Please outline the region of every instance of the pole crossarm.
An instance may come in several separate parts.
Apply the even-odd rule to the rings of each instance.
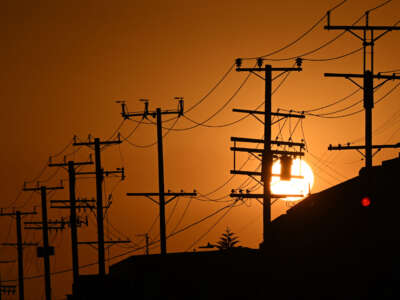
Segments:
[[[48,187],[44,186],[45,190],[60,190],[65,188],[63,186],[53,187]],[[40,191],[41,189],[41,187],[37,187],[29,188],[24,187],[23,190],[24,191]]]
[[[249,171],[235,170],[231,170],[230,173],[232,174],[239,175],[256,176],[261,176],[262,174],[261,172],[253,171]]]
[[[95,142],[89,141],[87,142],[75,142],[74,141],[73,146],[91,146],[95,145]],[[100,141],[99,144],[102,145],[120,144],[123,142],[119,139],[120,140],[110,141]]]
[[[343,77],[347,79],[348,78],[364,78],[365,76],[364,74],[346,73],[324,73],[324,76],[327,77]],[[391,75],[384,75],[380,73],[376,74],[373,74],[372,77],[378,79],[384,79],[391,80],[400,79],[400,76],[394,73]]]
[[[340,144],[337,146],[328,145],[328,150],[347,150],[354,149],[352,150],[366,149],[366,146],[364,145],[359,145],[349,146],[351,145],[344,146]],[[373,150],[374,149],[391,148],[400,148],[400,143],[396,143],[398,144],[386,145],[372,145]]]
[[[288,151],[274,150],[269,151],[273,154],[280,155],[286,155],[299,156],[303,156],[305,155],[304,152],[300,151]],[[262,149],[251,148],[239,147],[231,147],[230,150],[240,152],[260,153],[264,153],[264,150]]]
[[[111,174],[121,174],[121,178],[125,179],[125,173],[124,168],[117,168],[116,170],[110,171],[103,170],[102,173],[103,174],[106,176],[110,175]],[[76,175],[96,175],[96,172],[94,171],[83,171],[79,172],[75,172]]]
[[[244,71],[251,72],[263,72],[265,71],[265,67],[247,68],[238,67],[237,66],[236,71],[240,72]],[[285,67],[273,67],[272,66],[271,71],[282,71],[286,72],[291,71],[302,71],[302,68],[298,67],[297,68]]]
[[[241,193],[232,193],[231,192],[230,197],[237,198],[245,198],[260,199],[264,198],[264,195],[262,194]],[[306,195],[300,194],[271,194],[271,198],[277,198],[296,197],[303,197]]]
[[[56,231],[60,230],[64,230],[65,228],[65,226],[48,226],[47,229],[50,230],[56,230]],[[30,226],[26,227],[24,225],[24,229],[31,230],[42,230],[45,228],[43,227],[28,227]]]
[[[239,175],[256,176],[261,176],[262,174],[261,172],[253,171],[234,170],[231,170],[230,173],[232,174]],[[304,179],[304,176],[300,175],[292,175],[289,177],[299,179]],[[282,175],[278,174],[271,174],[271,176],[275,177],[279,177]]]
[[[80,209],[82,208],[93,209],[97,207],[93,205],[83,205],[67,206],[56,206],[52,205],[52,206],[49,207],[51,208],[64,209],[68,209],[75,208]]]
[[[262,139],[249,138],[237,137],[231,137],[231,141],[236,142],[256,143],[260,144],[264,143],[264,140]],[[279,146],[283,145],[291,147],[293,146],[297,146],[302,148],[306,147],[304,143],[292,142],[284,141],[272,140],[271,143],[272,144]]]
[[[46,222],[48,223],[47,224],[59,225],[63,225],[69,222],[66,221],[64,220],[56,220],[52,221],[50,220]],[[43,222],[41,221],[27,221],[23,223],[27,225],[43,224]]]
[[[356,26],[336,25],[327,25],[323,27],[325,28],[323,29],[332,30],[343,30],[350,31],[348,30],[362,31],[366,30],[367,31],[375,30],[384,31],[393,31],[400,30],[400,27],[398,26],[369,26],[371,25],[363,26]]]
[[[305,118],[305,115],[301,114],[283,113],[275,112],[271,112],[270,115],[272,116],[276,116],[294,118]],[[242,109],[234,109],[231,111],[236,112],[242,113],[255,114],[263,115],[267,114],[263,111],[261,111]]]
[[[187,192],[168,192],[163,194],[165,195],[163,196],[171,196],[171,198],[165,201],[165,204],[167,204],[173,200],[177,197],[184,196],[197,196],[197,192],[191,192],[193,193]],[[155,196],[159,196],[160,194],[161,193],[157,193],[153,192],[154,193],[128,193],[125,195],[130,196],[142,196],[146,197],[152,201],[157,204],[159,204],[159,202],[150,197]]]
[[[68,167],[68,163],[49,163],[48,166],[51,167]],[[93,161],[88,161],[90,162],[73,162],[74,167],[75,166],[92,165],[94,164]]]
[[[144,101],[145,108],[143,112],[136,112],[132,113],[127,111],[127,106],[124,101],[118,103],[121,103],[122,110],[121,114],[124,119],[128,119],[131,117],[138,117],[147,118],[148,115],[152,116],[154,119],[157,115],[157,110],[155,111],[149,111],[149,101],[146,99],[140,99],[143,103]],[[176,110],[166,110],[162,111],[160,110],[159,114],[164,115],[176,114],[179,116],[177,117],[183,116],[184,112],[184,104],[183,97],[174,97],[175,100],[178,100],[178,109]]]
[[[191,193],[181,192],[173,193],[175,192],[167,192],[163,194],[166,196],[197,196],[197,193],[195,192]],[[130,196],[159,196],[159,193],[128,193],[125,195]]]
[[[74,201],[77,203],[81,203],[96,202],[96,200],[94,199],[78,199]],[[53,203],[69,203],[72,201],[70,200],[50,200],[51,205]]]

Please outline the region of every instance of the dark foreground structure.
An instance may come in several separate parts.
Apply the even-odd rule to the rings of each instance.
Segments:
[[[261,249],[235,248],[225,251],[215,251],[168,254],[165,258],[159,255],[133,256],[111,266],[109,274],[101,280],[96,276],[81,276],[77,288],[78,299],[272,299],[400,299],[400,238],[399,213],[400,207],[399,186],[400,158],[396,158],[374,168],[367,187],[363,168],[359,176],[324,191],[310,196],[273,221],[269,234],[269,239],[261,245]],[[371,202],[369,206],[363,206],[361,200],[368,194]],[[368,187],[372,187],[368,193]]]

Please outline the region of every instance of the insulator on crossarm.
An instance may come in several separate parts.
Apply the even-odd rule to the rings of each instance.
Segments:
[[[241,67],[242,63],[242,59],[241,58],[237,58],[235,61],[236,67],[239,68]]]
[[[183,116],[184,110],[184,104],[183,97],[181,97],[181,99],[179,101],[179,111],[178,116]]]

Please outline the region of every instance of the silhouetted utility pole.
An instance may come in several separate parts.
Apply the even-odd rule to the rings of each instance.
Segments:
[[[137,236],[145,237],[145,254],[148,255],[149,255],[149,234],[147,233],[143,234],[137,234]]]
[[[106,272],[105,267],[105,263],[104,230],[102,190],[104,175],[115,174],[121,174],[123,180],[124,176],[124,169],[122,168],[115,171],[104,171],[101,166],[101,151],[100,146],[105,145],[120,144],[121,140],[120,139],[113,141],[102,141],[101,142],[99,138],[95,138],[93,142],[89,138],[89,142],[78,142],[75,140],[73,144],[75,146],[94,146],[95,158],[95,172],[79,172],[79,174],[92,174],[96,175],[96,197],[97,219],[97,232],[98,238],[97,242],[98,248],[98,252],[99,276],[105,276]],[[79,244],[84,244],[84,242],[80,242]],[[91,244],[94,242],[87,242]]]
[[[232,110],[236,112],[251,114],[264,124],[264,140],[256,139],[242,138],[232,137],[231,140],[235,143],[231,150],[234,151],[234,156],[236,159],[236,152],[246,152],[251,154],[258,158],[254,153],[259,153],[263,156],[261,160],[262,166],[262,172],[256,172],[236,170],[236,164],[234,159],[234,170],[230,171],[233,174],[247,175],[252,177],[256,175],[261,175],[261,181],[255,180],[263,185],[263,194],[237,193],[231,193],[231,197],[242,198],[263,198],[263,240],[266,242],[268,235],[269,226],[271,222],[271,198],[282,198],[288,196],[298,196],[296,195],[272,195],[270,185],[272,174],[273,155],[281,155],[302,156],[305,154],[300,151],[280,151],[271,149],[273,144],[279,145],[298,146],[303,149],[305,144],[271,140],[272,124],[272,116],[276,116],[282,119],[290,117],[293,118],[304,118],[304,115],[276,113],[272,113],[272,73],[275,71],[282,72],[275,77],[276,78],[287,72],[296,71],[301,71],[301,59],[296,59],[297,67],[293,68],[277,68],[267,64],[263,66],[263,61],[260,57],[257,61],[257,67],[245,68],[241,67],[242,63],[241,59],[236,59],[236,71],[241,72],[251,72],[265,81],[265,111],[260,111],[237,109]],[[236,147],[236,142],[257,143],[263,143],[263,149]],[[264,121],[258,119],[256,115],[264,115]],[[264,77],[258,74],[259,73],[264,73]]]
[[[37,246],[37,243],[29,243],[23,242],[22,237],[21,216],[28,215],[33,215],[37,212],[27,212],[15,211],[17,212],[7,213],[0,212],[0,216],[16,216],[16,225],[17,243],[2,243],[3,246],[10,246],[17,247],[18,259],[18,283],[19,299],[24,300],[24,284],[23,261],[23,246]]]
[[[76,175],[80,173],[75,171],[75,167],[78,167],[86,165],[91,165],[94,163],[92,161],[86,162],[79,162],[69,161],[62,163],[53,163],[49,162],[49,167],[67,167],[69,176],[69,193],[70,197],[69,201],[61,201],[64,203],[69,203],[69,206],[65,205],[56,207],[52,206],[52,208],[57,208],[70,209],[70,218],[69,222],[71,231],[71,244],[72,256],[73,278],[73,296],[76,296],[76,290],[77,282],[79,275],[78,243],[77,226],[79,226],[83,223],[79,220],[79,222],[76,215],[76,202],[77,202],[75,193]],[[50,202],[54,204],[54,200]]]
[[[43,257],[44,259],[45,287],[46,300],[51,300],[51,291],[50,260],[50,256],[54,254],[54,247],[49,246],[48,234],[48,230],[53,229],[62,229],[65,225],[64,221],[48,221],[47,212],[47,198],[46,200],[48,190],[59,190],[64,188],[61,186],[53,187],[39,186],[41,187],[28,188],[24,187],[23,191],[39,191],[39,189],[41,193],[42,215],[42,222],[24,222],[24,224],[39,224],[42,226],[30,227],[25,227],[25,229],[31,229],[42,230],[43,236],[43,247],[38,247],[38,257]],[[63,227],[49,227],[48,224],[60,225]]]
[[[330,11],[327,15],[327,24],[324,28],[328,30],[342,30],[347,31],[362,41],[363,45],[363,74],[354,74],[348,73],[344,74],[332,73],[325,73],[325,77],[343,77],[349,80],[362,89],[364,93],[365,125],[365,145],[355,146],[344,146],[340,145],[336,146],[329,145],[328,150],[346,150],[353,149],[359,151],[364,148],[366,154],[362,154],[365,158],[365,166],[367,173],[372,167],[372,157],[373,159],[372,149],[378,149],[379,152],[382,148],[399,148],[400,144],[388,145],[372,145],[372,110],[374,106],[374,90],[390,80],[400,79],[400,76],[395,74],[390,75],[374,74],[374,46],[375,42],[387,33],[396,30],[400,30],[400,26],[373,26],[369,25],[369,10],[365,14],[365,26],[334,26],[330,25]],[[382,82],[374,87],[374,79],[386,79]],[[353,78],[363,78],[363,86],[352,79]],[[368,51],[367,52],[369,46],[370,51],[369,67],[367,57]],[[377,36],[374,35],[374,33],[384,31]],[[357,32],[363,32],[361,37]]]
[[[166,235],[165,212],[165,205],[174,199],[179,196],[194,196],[198,193],[165,193],[164,182],[164,165],[163,156],[162,115],[175,114],[179,117],[183,115],[184,111],[183,106],[183,98],[179,97],[175,97],[175,99],[179,100],[179,109],[174,111],[168,110],[162,111],[161,108],[157,108],[156,111],[149,111],[148,106],[148,101],[145,99],[145,108],[144,112],[131,113],[127,112],[126,104],[122,101],[122,112],[121,114],[124,119],[128,119],[131,117],[139,117],[146,118],[150,115],[157,120],[157,135],[158,155],[159,193],[127,193],[128,196],[145,196],[154,202],[159,205],[160,223],[160,240],[161,254],[165,256],[167,252],[166,243]],[[159,200],[157,203],[151,196],[158,196]],[[164,196],[172,196],[172,198],[166,201]]]

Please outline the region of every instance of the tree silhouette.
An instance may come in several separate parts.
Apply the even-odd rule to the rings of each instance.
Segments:
[[[234,233],[230,231],[229,227],[227,227],[226,229],[226,233],[225,231],[220,238],[220,239],[216,244],[215,246],[220,250],[224,250],[232,248],[239,242],[238,238]]]

